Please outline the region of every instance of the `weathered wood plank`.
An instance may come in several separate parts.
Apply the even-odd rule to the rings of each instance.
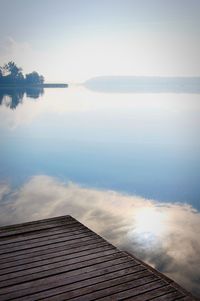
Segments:
[[[16,255],[11,257],[1,258],[0,259],[0,264],[5,263],[16,261],[20,261],[23,259],[28,259],[33,258],[33,260],[37,257],[39,261],[40,256],[56,253],[58,251],[68,250],[70,253],[76,252],[81,248],[85,248],[88,246],[96,245],[97,243],[104,242],[98,237],[96,238],[92,237],[87,240],[83,242],[73,242],[75,243],[69,245],[68,242],[64,243],[58,245],[58,244],[50,246],[48,247],[50,248],[42,250],[38,249],[37,251],[26,253],[20,254],[16,253]]]
[[[131,291],[133,297],[134,296],[140,294],[145,291],[151,290],[155,288],[160,287],[165,285],[162,280],[154,279],[145,277],[134,281],[120,282],[116,285],[106,287],[100,290],[97,289],[96,291],[75,297],[72,296],[71,298],[67,297],[69,301],[70,300],[82,301],[101,300],[121,300],[130,294]],[[61,300],[66,300],[66,295],[63,299],[61,295],[59,295],[52,297],[48,298],[49,301]],[[73,290],[72,294],[77,294]]]
[[[13,244],[13,246],[11,246],[1,247],[0,252],[0,259],[2,254],[3,255],[22,251],[22,250],[26,250],[31,249],[33,252],[35,248],[45,246],[48,248],[49,245],[54,244],[60,243],[68,241],[69,243],[75,240],[79,240],[81,238],[85,237],[89,237],[93,236],[93,233],[90,231],[85,230],[84,232],[67,236],[64,234],[59,235],[55,237],[51,237],[50,235],[49,239],[33,241],[32,240],[27,243],[19,244]]]
[[[128,297],[134,297],[134,301],[136,300],[136,296],[139,296],[140,300],[143,300],[140,295],[145,292],[151,292],[156,289],[162,287],[163,289],[166,285],[166,283],[162,280],[158,280],[157,278],[157,280],[146,283],[145,282],[138,285],[133,282],[128,282],[119,286],[113,287],[101,293],[101,294],[106,297],[101,297],[97,299],[103,301],[117,300],[122,300]],[[90,295],[87,295],[87,297],[83,296],[79,298],[73,299],[77,301],[84,300],[92,300]],[[98,293],[99,292],[94,293],[97,295]]]
[[[122,276],[118,278],[112,279],[108,281],[104,281],[100,283],[92,285],[89,284],[87,287],[76,289],[74,289],[66,293],[56,295],[48,298],[49,301],[60,300],[60,301],[68,299],[72,299],[83,300],[80,298],[87,296],[87,300],[90,300],[90,298],[92,298],[91,300],[94,300],[106,295],[106,294],[110,294],[110,292],[114,292],[117,287],[127,286],[127,282],[132,284],[130,285],[135,287],[139,285],[145,284],[157,280],[155,275],[151,274],[151,275],[145,271],[141,273],[135,273]]]
[[[21,255],[25,256],[27,254],[33,254],[38,251],[40,252],[43,251],[52,249],[60,246],[64,246],[67,248],[72,248],[77,245],[79,246],[83,245],[87,242],[92,241],[95,243],[95,238],[96,240],[100,239],[99,237],[91,234],[91,235],[86,236],[81,238],[72,240],[71,242],[67,241],[60,241],[62,242],[53,243],[47,246],[48,245],[45,245],[31,249],[31,253],[29,249],[21,250],[15,252],[11,252],[3,254],[0,255],[0,260],[2,259],[6,259],[11,258],[16,256]]]
[[[115,265],[111,266],[106,269],[99,270],[93,271],[95,272],[81,274],[74,277],[69,277],[62,279],[62,280],[52,284],[51,287],[49,284],[38,287],[34,287],[29,289],[13,292],[8,295],[3,295],[2,301],[9,300],[8,298],[15,298],[18,300],[25,301],[34,300],[32,299],[38,300],[42,298],[45,298],[63,293],[76,289],[76,290],[89,285],[100,283],[103,281],[109,281],[109,280],[133,273],[145,273],[145,275],[150,274],[146,271],[144,271],[144,267],[140,265],[135,265],[130,262],[126,262],[123,264]]]
[[[178,299],[179,301],[182,296],[183,298],[183,294],[181,292],[177,291],[173,290],[175,291],[169,292],[163,289],[159,290],[158,288],[157,293],[155,290],[154,295],[154,296],[152,300],[159,301],[174,301]],[[145,298],[145,294],[143,294],[144,300],[148,297],[149,299],[149,293],[148,295],[147,293]],[[131,299],[127,299],[125,300],[129,300]],[[160,293],[160,297],[159,295]]]
[[[77,222],[74,218],[69,215],[64,215],[66,216],[61,216],[49,218],[28,222],[26,222],[18,224],[14,224],[3,226],[0,227],[0,232],[6,231],[8,230],[12,230],[13,228],[17,229],[27,227],[31,225],[36,225],[34,224],[40,225],[48,222],[52,224],[52,222],[62,220],[66,221],[69,220],[73,220]]]
[[[70,216],[64,216],[48,219],[15,225],[0,228],[0,301],[13,300],[28,301],[39,300],[58,301],[67,300],[81,301],[88,300],[133,300],[138,301],[153,300],[162,301],[166,300],[170,301],[179,300],[187,301],[196,300],[191,295],[182,289],[174,282],[136,258],[124,252],[122,252]]]
[[[42,286],[48,285],[52,287],[54,283],[59,282],[66,278],[70,277],[77,277],[79,276],[84,277],[84,275],[91,275],[92,272],[98,272],[102,270],[103,269],[108,270],[108,268],[122,264],[128,263],[131,264],[130,260],[129,260],[125,255],[118,258],[115,258],[111,260],[106,260],[97,264],[89,266],[83,267],[81,269],[77,269],[69,271],[67,271],[64,273],[53,275],[49,275],[49,277],[47,277],[23,283],[19,283],[16,285],[8,286],[0,289],[0,295],[3,295],[10,292],[27,289],[34,289],[34,286],[37,289]]]
[[[47,238],[50,236],[55,236],[64,233],[69,234],[73,233],[77,231],[92,231],[88,229],[81,225],[78,225],[74,226],[74,224],[67,225],[67,228],[65,224],[62,226],[56,227],[44,230],[37,230],[35,233],[34,231],[9,237],[10,238],[5,237],[0,239],[0,246],[12,245],[14,243],[27,242],[30,240],[39,240],[42,238]]]
[[[1,265],[0,274],[1,275],[28,269],[33,268],[51,263],[75,258],[78,260],[83,257],[87,255],[98,253],[103,251],[108,250],[114,249],[114,247],[110,246],[105,243],[101,243],[101,245],[96,244],[91,246],[93,247],[82,252],[81,253],[79,248],[77,253],[71,253],[67,252],[68,250],[64,251],[60,254],[57,252],[51,256],[48,253],[45,257],[44,255],[42,260],[40,257],[40,260],[34,261],[30,258],[29,262],[21,260],[20,262],[16,262],[17,264],[11,266],[9,262],[8,264]]]
[[[84,246],[70,249],[66,249],[65,247],[53,249],[53,252],[41,255],[31,256],[24,258],[23,257],[19,259],[18,257],[14,257],[14,259],[15,260],[2,263],[1,262],[0,269],[0,273],[5,269],[20,267],[25,268],[23,267],[25,264],[26,268],[29,264],[33,264],[39,265],[46,260],[51,259],[65,255],[68,255],[68,258],[74,258],[89,254],[94,252],[95,253],[97,248],[104,247],[108,247],[107,243],[104,241],[100,241],[100,240],[94,243],[85,245]]]
[[[45,223],[41,225],[39,224],[38,226],[37,224],[31,225],[28,227],[21,227],[18,229],[16,229],[14,228],[7,231],[1,231],[0,234],[0,238],[14,236],[20,234],[31,232],[43,229],[50,229],[55,227],[56,226],[61,226],[69,224],[78,225],[78,224],[76,221],[72,220],[67,221],[67,222],[64,220],[58,220],[60,221],[55,221],[52,223]]]
[[[132,294],[132,290],[130,293],[131,297],[123,299],[118,299],[121,300],[133,300],[133,296],[134,297],[134,301],[138,301],[145,300],[143,301],[155,300],[159,299],[160,296],[166,295],[166,296],[170,293],[174,293],[174,288],[170,285],[165,285],[167,286],[162,286],[157,288],[148,290],[147,292],[143,292],[142,294],[136,295],[135,295],[134,291]],[[180,298],[181,296],[181,295],[178,291],[178,297],[176,298]],[[166,300],[168,300],[167,298]]]
[[[62,217],[57,219],[56,218],[52,220],[51,219],[43,220],[36,221],[19,224],[10,225],[10,226],[1,227],[0,230],[0,234],[6,233],[8,235],[13,232],[17,234],[17,230],[18,231],[21,233],[20,231],[23,230],[28,230],[33,229],[37,230],[38,228],[42,228],[43,230],[43,226],[47,226],[49,225],[54,226],[62,224],[62,223],[67,224],[74,223],[78,223],[78,221],[73,218],[69,216],[66,218]]]
[[[76,258],[68,259],[66,255],[61,258],[56,258],[53,260],[47,260],[47,264],[42,264],[36,267],[32,267],[17,271],[16,270],[12,272],[4,274],[0,276],[0,282],[7,281],[9,284],[9,280],[17,277],[21,277],[27,275],[37,273],[41,273],[40,274],[45,271],[56,269],[60,267],[74,265],[72,264],[77,264],[85,261],[88,266],[88,260],[90,263],[92,259],[100,258],[108,255],[115,254],[119,253],[119,251],[113,248],[109,248],[108,250],[101,250],[100,252],[94,253],[80,257]]]
[[[73,270],[78,270],[83,268],[84,267],[88,267],[92,265],[95,265],[99,263],[113,259],[118,259],[118,258],[123,256],[123,254],[122,253],[118,251],[113,254],[101,257],[96,258],[89,261],[79,262],[81,263],[75,263],[70,265],[63,262],[61,266],[50,269],[46,271],[42,271],[38,273],[37,272],[32,274],[32,273],[27,275],[16,278],[14,274],[13,275],[14,278],[10,279],[2,280],[0,283],[0,288],[7,286],[14,285],[23,282],[31,281],[42,278],[47,277],[61,273],[67,272]]]

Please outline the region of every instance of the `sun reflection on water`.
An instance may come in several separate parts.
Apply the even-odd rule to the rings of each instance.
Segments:
[[[130,237],[134,236],[134,239],[138,239],[136,240],[143,245],[157,243],[159,242],[159,240],[163,239],[164,233],[166,232],[167,226],[166,220],[167,216],[166,213],[162,212],[160,208],[150,207],[143,207],[135,211],[134,218],[134,229],[129,232],[128,236]]]
[[[0,184],[0,221],[1,225],[9,224],[46,218],[66,214],[70,214],[87,226],[121,249],[128,251],[134,255],[171,278],[177,282],[182,286],[200,296],[199,284],[200,274],[199,268],[200,262],[200,258],[199,254],[200,246],[199,232],[200,226],[200,213],[188,204],[168,203],[159,203],[153,200],[145,199],[134,195],[130,196],[119,193],[115,191],[104,191],[85,187],[81,187],[76,183],[72,182],[66,183],[46,175],[38,175],[33,177],[18,188],[14,189],[6,182]]]

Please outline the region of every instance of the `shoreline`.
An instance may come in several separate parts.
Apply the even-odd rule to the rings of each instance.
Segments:
[[[44,84],[21,84],[23,85],[15,84],[17,85],[10,84],[6,84],[0,85],[0,89],[8,89],[6,88],[18,89],[35,88],[67,88],[68,86],[68,84],[62,83],[46,83]]]

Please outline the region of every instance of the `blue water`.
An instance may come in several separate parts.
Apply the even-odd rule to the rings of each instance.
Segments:
[[[90,90],[80,85],[62,89],[45,89],[44,94],[36,92],[32,98],[25,95],[21,100],[16,95],[13,102],[11,101],[12,93],[0,97],[0,135],[1,139],[0,156],[0,224],[7,224],[66,214],[72,215],[120,247],[129,250],[197,295],[199,295],[200,263],[200,239],[199,235],[200,221],[200,141],[199,137],[200,127],[200,93],[129,93],[118,93],[113,90],[107,93],[105,88],[101,91]]]
[[[9,179],[14,185],[18,185],[31,176],[37,174],[46,174],[73,181],[91,187],[111,189],[128,193],[133,193],[147,198],[151,198],[161,201],[186,202],[199,209],[200,184],[200,142],[198,138],[200,126],[199,114],[200,110],[200,96],[196,94],[146,94],[119,94],[93,93],[82,87],[80,88],[46,90],[44,96],[36,100],[28,98],[14,110],[1,106],[1,152],[0,160],[1,170],[0,175],[2,180]]]

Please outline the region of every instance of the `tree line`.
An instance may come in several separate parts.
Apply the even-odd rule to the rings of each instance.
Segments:
[[[22,68],[18,67],[13,61],[10,61],[2,67],[0,65],[0,85],[42,85],[44,82],[44,77],[41,75],[40,75],[35,71],[25,75],[22,72]]]

